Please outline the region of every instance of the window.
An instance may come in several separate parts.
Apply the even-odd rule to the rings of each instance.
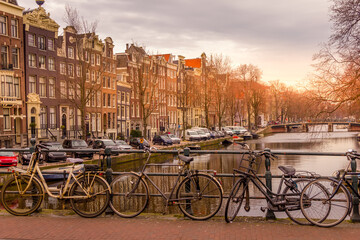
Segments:
[[[95,64],[95,55],[93,54],[91,54],[91,65],[94,66]]]
[[[98,53],[96,56],[96,65],[100,65],[100,56]]]
[[[91,74],[91,82],[94,83],[95,83],[95,71],[92,71]]]
[[[81,66],[77,65],[76,68],[76,73],[77,77],[81,77],[82,75],[82,71]]]
[[[96,97],[94,92],[92,92],[91,97],[91,105],[92,107],[96,107],[96,101],[95,97]]]
[[[99,91],[97,91],[97,107],[101,107],[101,92]]]
[[[48,60],[48,69],[54,71],[55,71],[55,61],[53,57],[49,57]]]
[[[131,108],[131,116],[134,117],[135,117],[135,105],[136,104],[132,103]]]
[[[1,49],[1,68],[3,69],[7,69],[8,67],[8,47],[6,46],[2,46]]]
[[[99,113],[97,113],[97,129],[100,133],[101,129],[101,114]]]
[[[111,79],[112,78],[108,77],[107,86],[109,88],[111,88]]]
[[[7,18],[4,16],[0,16],[0,34],[6,35],[7,33]]]
[[[39,66],[41,69],[45,69],[46,68],[45,61],[46,63],[46,59],[45,56],[39,56]]]
[[[106,104],[106,94],[104,92],[103,97],[103,105],[105,108]]]
[[[34,54],[30,54],[28,55],[29,67],[36,67],[36,55]]]
[[[74,86],[72,83],[69,83],[69,97],[70,99],[74,99],[74,95],[75,91]]]
[[[93,133],[95,130],[96,132],[96,117],[95,113],[92,113],[91,116],[91,125]]]
[[[65,75],[66,73],[66,67],[65,63],[61,62],[60,65],[60,74]]]
[[[48,39],[47,43],[48,41],[48,50],[52,50],[53,52],[54,48],[54,40],[52,39]]]
[[[112,107],[115,108],[116,106],[116,95],[113,95],[113,99],[112,97],[113,101],[113,103]]]
[[[33,46],[34,48],[35,44],[35,36],[32,34],[28,34],[28,44],[29,46]]]
[[[34,76],[29,76],[29,93],[36,93],[36,77]]]
[[[11,36],[15,38],[18,38],[18,20],[16,19],[11,19]]]
[[[85,61],[88,62],[89,61],[88,52],[86,51],[85,50],[84,55]]]
[[[11,129],[10,118],[10,109],[8,108],[4,108],[3,111],[4,126],[4,130],[9,130]]]
[[[129,104],[130,102],[130,94],[128,93],[126,93],[126,103]]]
[[[123,106],[121,106],[121,118],[124,119],[125,119],[125,107]]]
[[[108,99],[107,97],[108,102],[107,100],[108,105],[106,106],[111,107],[111,96],[112,95],[108,94]]]
[[[19,49],[17,48],[12,48],[12,62],[13,68],[19,68]]]
[[[90,72],[88,68],[86,71],[86,81],[89,81],[90,79]]]
[[[39,80],[39,93],[40,97],[46,97],[46,79],[44,77],[40,77]]]
[[[45,107],[41,107],[40,112],[40,127],[41,129],[45,129],[47,128],[46,115],[46,109]]]
[[[41,36],[39,36],[38,39],[38,45],[39,49],[44,50],[46,50],[45,41],[45,37]]]
[[[140,117],[140,104],[138,102],[137,111],[137,117]]]
[[[90,91],[88,90],[86,90],[86,97],[87,103],[86,101],[86,106],[90,107],[90,101],[88,100],[89,98],[88,97],[90,93]]]
[[[54,107],[52,107],[49,109],[50,121],[50,127],[51,129],[55,129],[56,127],[56,112]]]
[[[74,77],[74,65],[72,64],[68,64],[68,74],[70,77]]]
[[[49,78],[49,96],[50,98],[54,98],[55,96],[55,82],[54,78]]]
[[[74,57],[74,48],[72,47],[68,47],[68,58],[69,58],[73,59]]]
[[[122,92],[121,95],[121,103],[125,103],[125,92]]]
[[[20,79],[18,77],[14,77],[14,96],[18,98],[20,98]]]
[[[65,81],[61,81],[60,83],[60,87],[61,97],[63,98],[67,98],[66,81],[65,83]]]

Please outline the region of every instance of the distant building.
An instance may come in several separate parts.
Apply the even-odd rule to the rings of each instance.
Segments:
[[[24,61],[23,63],[24,56],[23,33],[23,22],[22,11],[25,9],[17,5],[17,0],[2,0],[0,3],[0,59],[0,147],[11,147],[15,145],[25,145],[27,141],[26,126],[25,90]]]
[[[56,90],[60,88],[59,68],[60,68],[57,56],[58,38],[58,32],[59,26],[46,12],[44,8],[40,7],[33,10],[23,12],[24,24],[25,64],[26,73],[25,76],[25,86],[27,110],[26,109],[27,117],[28,135],[39,140],[44,140],[49,139],[52,135],[54,141],[60,126],[60,106],[61,100],[60,93]]]

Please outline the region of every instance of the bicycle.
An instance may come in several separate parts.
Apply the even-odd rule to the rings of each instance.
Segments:
[[[273,160],[278,158],[269,151],[264,151],[256,152],[251,150],[247,144],[243,143],[237,143],[249,151],[244,153],[240,161],[238,169],[233,169],[234,173],[234,177],[240,177],[233,186],[225,207],[225,221],[230,224],[237,216],[245,198],[245,211],[250,211],[250,202],[249,183],[252,182],[257,189],[261,192],[268,202],[268,206],[260,208],[264,212],[266,209],[274,211],[284,211],[291,220],[300,225],[308,225],[310,224],[302,214],[300,206],[300,198],[301,190],[309,183],[310,179],[316,177],[313,173],[305,171],[296,172],[295,168],[288,166],[279,166],[278,168],[283,172],[277,192],[272,192],[260,179],[257,175],[257,172],[261,163],[262,157],[268,158]],[[248,158],[244,158],[245,154],[248,154]],[[300,179],[295,180],[291,179],[295,177]],[[257,159],[260,159],[259,163],[256,163]],[[245,165],[246,161],[248,166]],[[283,190],[283,185],[285,186]]]
[[[63,183],[57,187],[48,187],[46,182],[39,167],[39,157],[43,149],[48,148],[40,144],[36,146],[35,151],[32,155],[28,167],[26,171],[15,167],[9,168],[13,175],[3,184],[1,195],[1,201],[5,209],[10,213],[17,216],[23,216],[28,215],[36,211],[40,206],[46,194],[54,198],[62,200],[69,199],[71,206],[75,213],[83,217],[95,217],[104,212],[107,207],[110,200],[111,188],[104,178],[100,177],[99,167],[96,165],[84,165],[84,169],[75,176],[74,171],[75,164],[84,162],[82,159],[69,159],[73,164],[68,173],[64,172],[64,179]],[[67,173],[68,176],[66,180]]]
[[[300,198],[301,209],[305,217],[312,223],[320,227],[332,227],[341,223],[350,213],[352,209],[352,196],[350,192],[359,199],[360,197],[358,191],[352,185],[350,181],[348,181],[347,177],[355,175],[357,180],[360,174],[357,172],[349,172],[349,168],[352,160],[360,159],[360,154],[350,149],[346,154],[349,163],[342,174],[338,171],[335,172],[335,177],[322,177],[311,182],[304,188]]]
[[[139,173],[132,172],[128,173],[124,173],[115,178],[110,185],[112,190],[112,198],[110,202],[110,206],[115,213],[122,217],[129,218],[137,216],[144,211],[148,204],[150,196],[148,182],[154,187],[165,201],[165,212],[168,206],[174,205],[178,205],[182,213],[186,216],[194,220],[205,220],[210,218],[216,214],[220,209],[223,197],[223,191],[221,185],[215,177],[203,171],[189,169],[190,163],[194,160],[193,157],[189,157],[178,154],[179,164],[149,164],[149,160],[153,151],[155,152],[156,148],[145,148],[145,151],[148,155],[144,165]],[[145,171],[148,166],[174,166],[179,168],[177,178],[172,187],[170,193],[164,193],[148,175]]]

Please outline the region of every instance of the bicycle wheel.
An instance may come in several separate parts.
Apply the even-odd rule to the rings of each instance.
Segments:
[[[297,184],[295,189],[288,186],[285,187],[283,191],[284,196],[284,200],[288,203],[292,203],[286,206],[285,212],[290,219],[294,222],[300,225],[314,225],[306,219],[301,210],[300,203],[300,197],[301,193],[304,188],[311,180],[307,179],[301,179],[293,181]],[[299,194],[295,196],[285,196],[289,194]]]
[[[219,183],[212,177],[208,175],[199,173],[186,178],[180,183],[176,194],[178,205],[181,211],[187,216],[192,219],[197,220],[205,220],[210,218],[216,214],[220,208],[222,203],[222,189]]]
[[[348,214],[351,207],[351,202],[350,195],[347,189],[342,185],[339,186],[339,183],[335,180],[327,178],[320,178],[309,183],[304,189],[301,195],[300,199],[300,203],[301,209],[305,217],[312,223],[318,226],[323,227],[331,227],[336,225],[340,223],[345,219]],[[338,191],[334,192],[338,186],[339,187]],[[334,194],[334,195],[330,200],[329,198]]]
[[[140,214],[146,207],[148,203],[149,198],[148,187],[144,180],[137,175],[131,173],[128,173],[117,176],[112,182],[111,185],[112,194],[112,198],[110,202],[110,206],[114,212],[120,216],[125,218],[129,218],[134,217]]]
[[[243,177],[236,182],[231,191],[225,207],[225,220],[227,223],[231,223],[236,217],[241,207],[244,198],[245,192],[247,186],[246,181]]]
[[[2,204],[7,211],[12,214],[18,216],[23,216],[31,214],[39,208],[44,198],[44,194],[42,186],[39,180],[34,177],[30,183],[31,177],[27,175],[23,175],[16,178],[12,177],[6,181],[2,188],[1,196],[1,200]],[[22,193],[26,188],[26,192]]]
[[[90,218],[98,216],[103,213],[106,209],[109,203],[110,199],[110,189],[104,179],[96,175],[92,174],[87,174],[79,177],[73,184],[70,188],[69,193],[70,198],[70,202],[71,206],[75,213],[83,217]],[[87,197],[87,193],[89,193],[90,197]]]

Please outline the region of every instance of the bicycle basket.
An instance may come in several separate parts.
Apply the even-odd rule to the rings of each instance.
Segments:
[[[260,156],[255,155],[253,152],[244,152],[241,156],[237,170],[240,172],[256,174],[258,171],[260,167],[262,161],[262,157]]]

